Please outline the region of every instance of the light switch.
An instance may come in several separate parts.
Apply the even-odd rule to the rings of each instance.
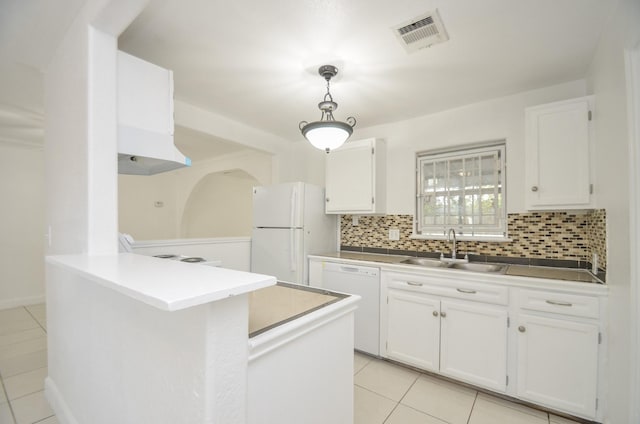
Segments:
[[[397,241],[401,238],[400,237],[399,229],[395,228],[391,228],[390,230],[389,228],[389,240]]]
[[[352,218],[352,226],[358,226],[359,224],[359,219],[357,215],[353,215]]]

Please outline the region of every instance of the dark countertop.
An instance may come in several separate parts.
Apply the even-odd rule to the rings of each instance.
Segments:
[[[347,297],[346,295],[331,292],[326,290],[279,282],[275,285],[257,290],[249,294],[249,337],[253,337],[275,327],[312,312]]]
[[[505,264],[507,268],[503,275],[548,279],[579,282],[601,284],[605,284],[594,276],[589,270],[583,269],[559,268],[552,267],[534,266]],[[373,262],[398,265],[404,265],[402,262],[412,256],[379,254],[349,251],[338,251],[316,255],[310,255],[331,258],[353,260]],[[419,267],[419,265],[405,265],[411,267]]]

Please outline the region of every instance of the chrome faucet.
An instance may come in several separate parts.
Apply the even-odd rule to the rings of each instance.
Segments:
[[[451,235],[453,232],[453,242],[452,255],[452,259],[456,260],[456,246],[457,244],[456,233],[453,227],[448,230],[447,237],[447,241],[451,241]]]

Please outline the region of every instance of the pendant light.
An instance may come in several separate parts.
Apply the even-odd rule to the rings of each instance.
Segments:
[[[330,93],[330,80],[338,73],[338,69],[332,65],[324,65],[319,68],[318,72],[326,81],[327,87],[327,91],[322,102],[318,103],[318,108],[322,111],[320,120],[313,122],[301,121],[299,127],[304,137],[315,147],[319,149],[324,150],[328,153],[332,150],[341,146],[351,135],[356,122],[355,117],[347,117],[346,122],[336,121],[333,115],[333,111],[337,109],[338,105],[333,99]]]

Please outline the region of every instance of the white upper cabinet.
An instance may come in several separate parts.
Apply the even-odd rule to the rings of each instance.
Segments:
[[[348,142],[338,149],[331,151],[326,158],[326,214],[385,214],[386,196],[386,147],[384,141],[379,139],[364,139],[366,140],[352,141]]]
[[[593,97],[583,97],[529,108],[525,110],[526,130],[525,141],[526,163],[526,174],[525,183],[527,208],[531,210],[582,209],[593,207],[591,171],[591,112],[593,108]]]

